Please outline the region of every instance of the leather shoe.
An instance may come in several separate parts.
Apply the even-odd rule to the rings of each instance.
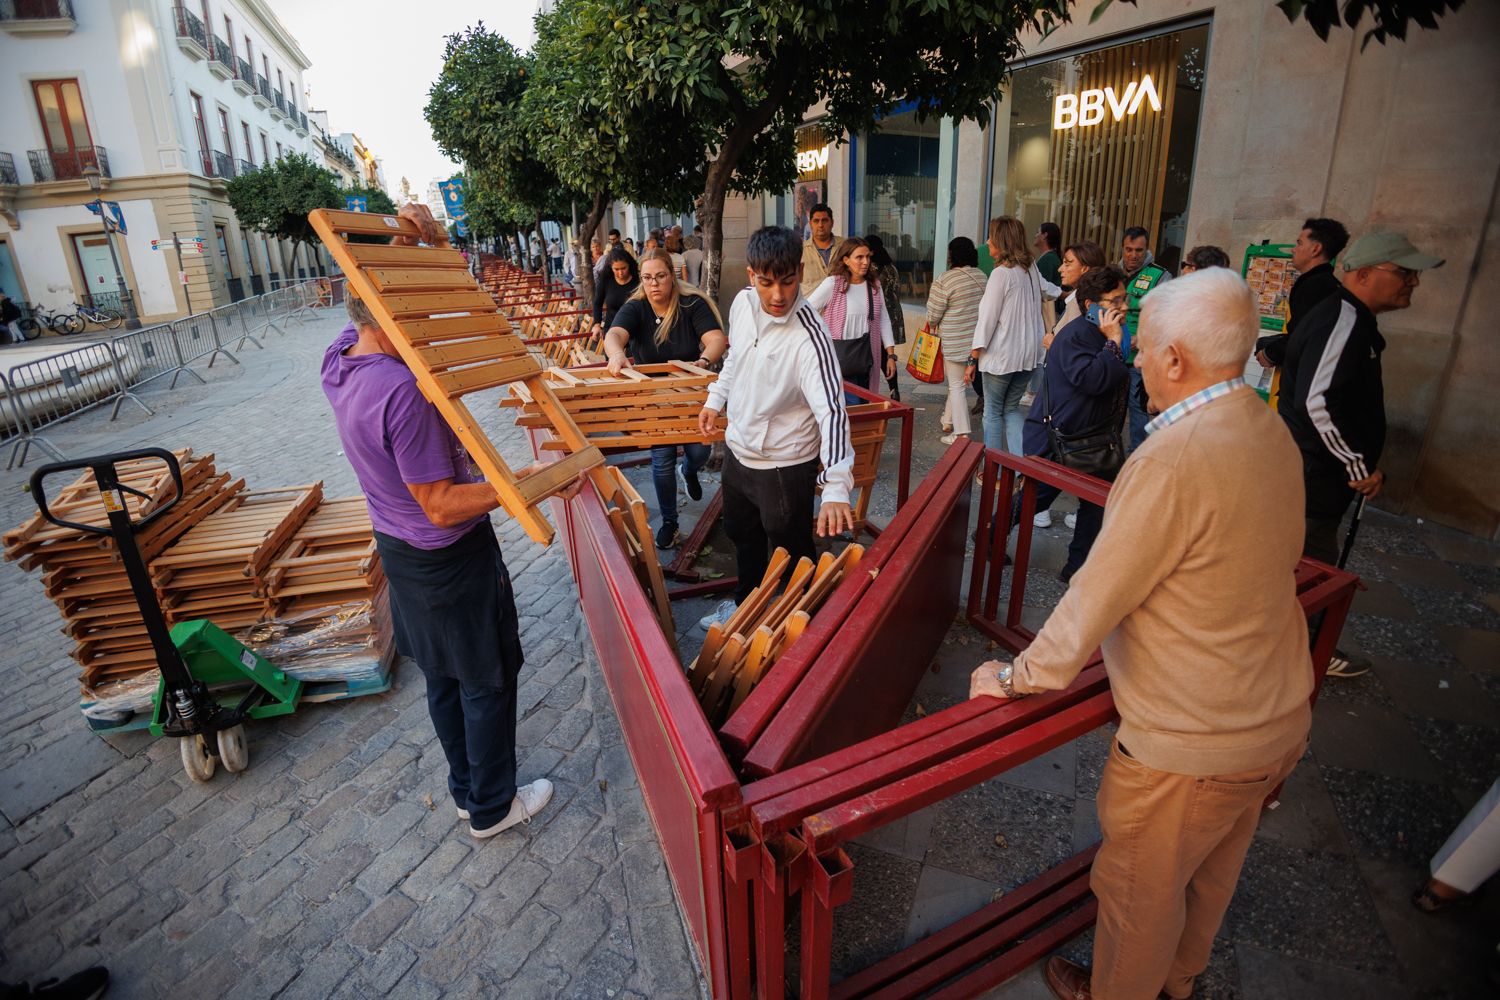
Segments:
[[[1092,1000],[1090,972],[1060,956],[1054,955],[1047,961],[1044,972],[1046,983],[1059,1000]]]

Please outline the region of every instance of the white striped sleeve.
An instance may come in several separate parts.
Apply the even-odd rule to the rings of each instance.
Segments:
[[[1333,456],[1344,465],[1351,481],[1358,481],[1370,477],[1363,454],[1349,445],[1330,410],[1328,395],[1356,322],[1356,310],[1349,302],[1343,302],[1336,322],[1329,335],[1317,364],[1309,380],[1305,404],[1308,416],[1324,445]]]
[[[797,311],[797,318],[808,336],[814,364],[799,365],[798,377],[801,390],[814,415],[820,434],[820,456],[824,467],[818,478],[818,485],[822,486],[824,503],[849,503],[852,495],[854,458],[840,372],[831,339],[819,316],[810,306],[804,306]]]

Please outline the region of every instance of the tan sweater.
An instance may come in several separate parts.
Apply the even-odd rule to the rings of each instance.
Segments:
[[[1306,620],[1295,597],[1294,573],[1304,541],[1300,513],[1304,503],[1300,456],[1282,421],[1249,388],[1239,388],[1155,432],[1128,459],[1109,495],[1101,532],[1087,561],[1033,643],[1014,660],[1015,690],[1030,692],[1068,687],[1096,646],[1101,648],[1121,721],[1118,739],[1147,767],[1180,774],[1207,775],[1244,771],[1274,762],[1309,734],[1312,679]]]
[[[804,296],[809,296],[824,280],[828,274],[828,268],[824,263],[822,257],[810,238],[803,243],[802,263],[804,267],[801,291]],[[833,235],[830,247],[829,261],[832,262],[832,250],[837,248],[841,238]]]

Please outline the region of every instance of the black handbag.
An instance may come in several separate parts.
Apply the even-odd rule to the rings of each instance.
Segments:
[[[852,340],[838,339],[832,341],[843,379],[863,388],[868,387],[870,374],[873,364],[873,358],[870,343],[871,332],[867,329],[866,335]],[[866,317],[873,317],[873,285],[867,280],[865,285],[869,299],[869,311]]]
[[[1122,426],[1125,414],[1124,392],[1116,392],[1116,404],[1111,411],[1111,415],[1098,425],[1077,433],[1067,433],[1060,430],[1053,421],[1048,381],[1044,374],[1042,401],[1044,425],[1052,460],[1070,469],[1112,482],[1123,465],[1126,455],[1122,432]]]

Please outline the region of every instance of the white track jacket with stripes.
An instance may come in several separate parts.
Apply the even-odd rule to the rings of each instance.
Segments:
[[[749,468],[775,468],[799,464],[820,457],[824,466],[818,477],[825,502],[849,503],[853,486],[853,453],[839,367],[828,331],[820,315],[802,297],[785,317],[776,318],[763,311],[756,290],[747,287],[734,299],[728,317],[729,354],[719,378],[710,388],[707,406],[727,415],[726,444],[737,459]]]

